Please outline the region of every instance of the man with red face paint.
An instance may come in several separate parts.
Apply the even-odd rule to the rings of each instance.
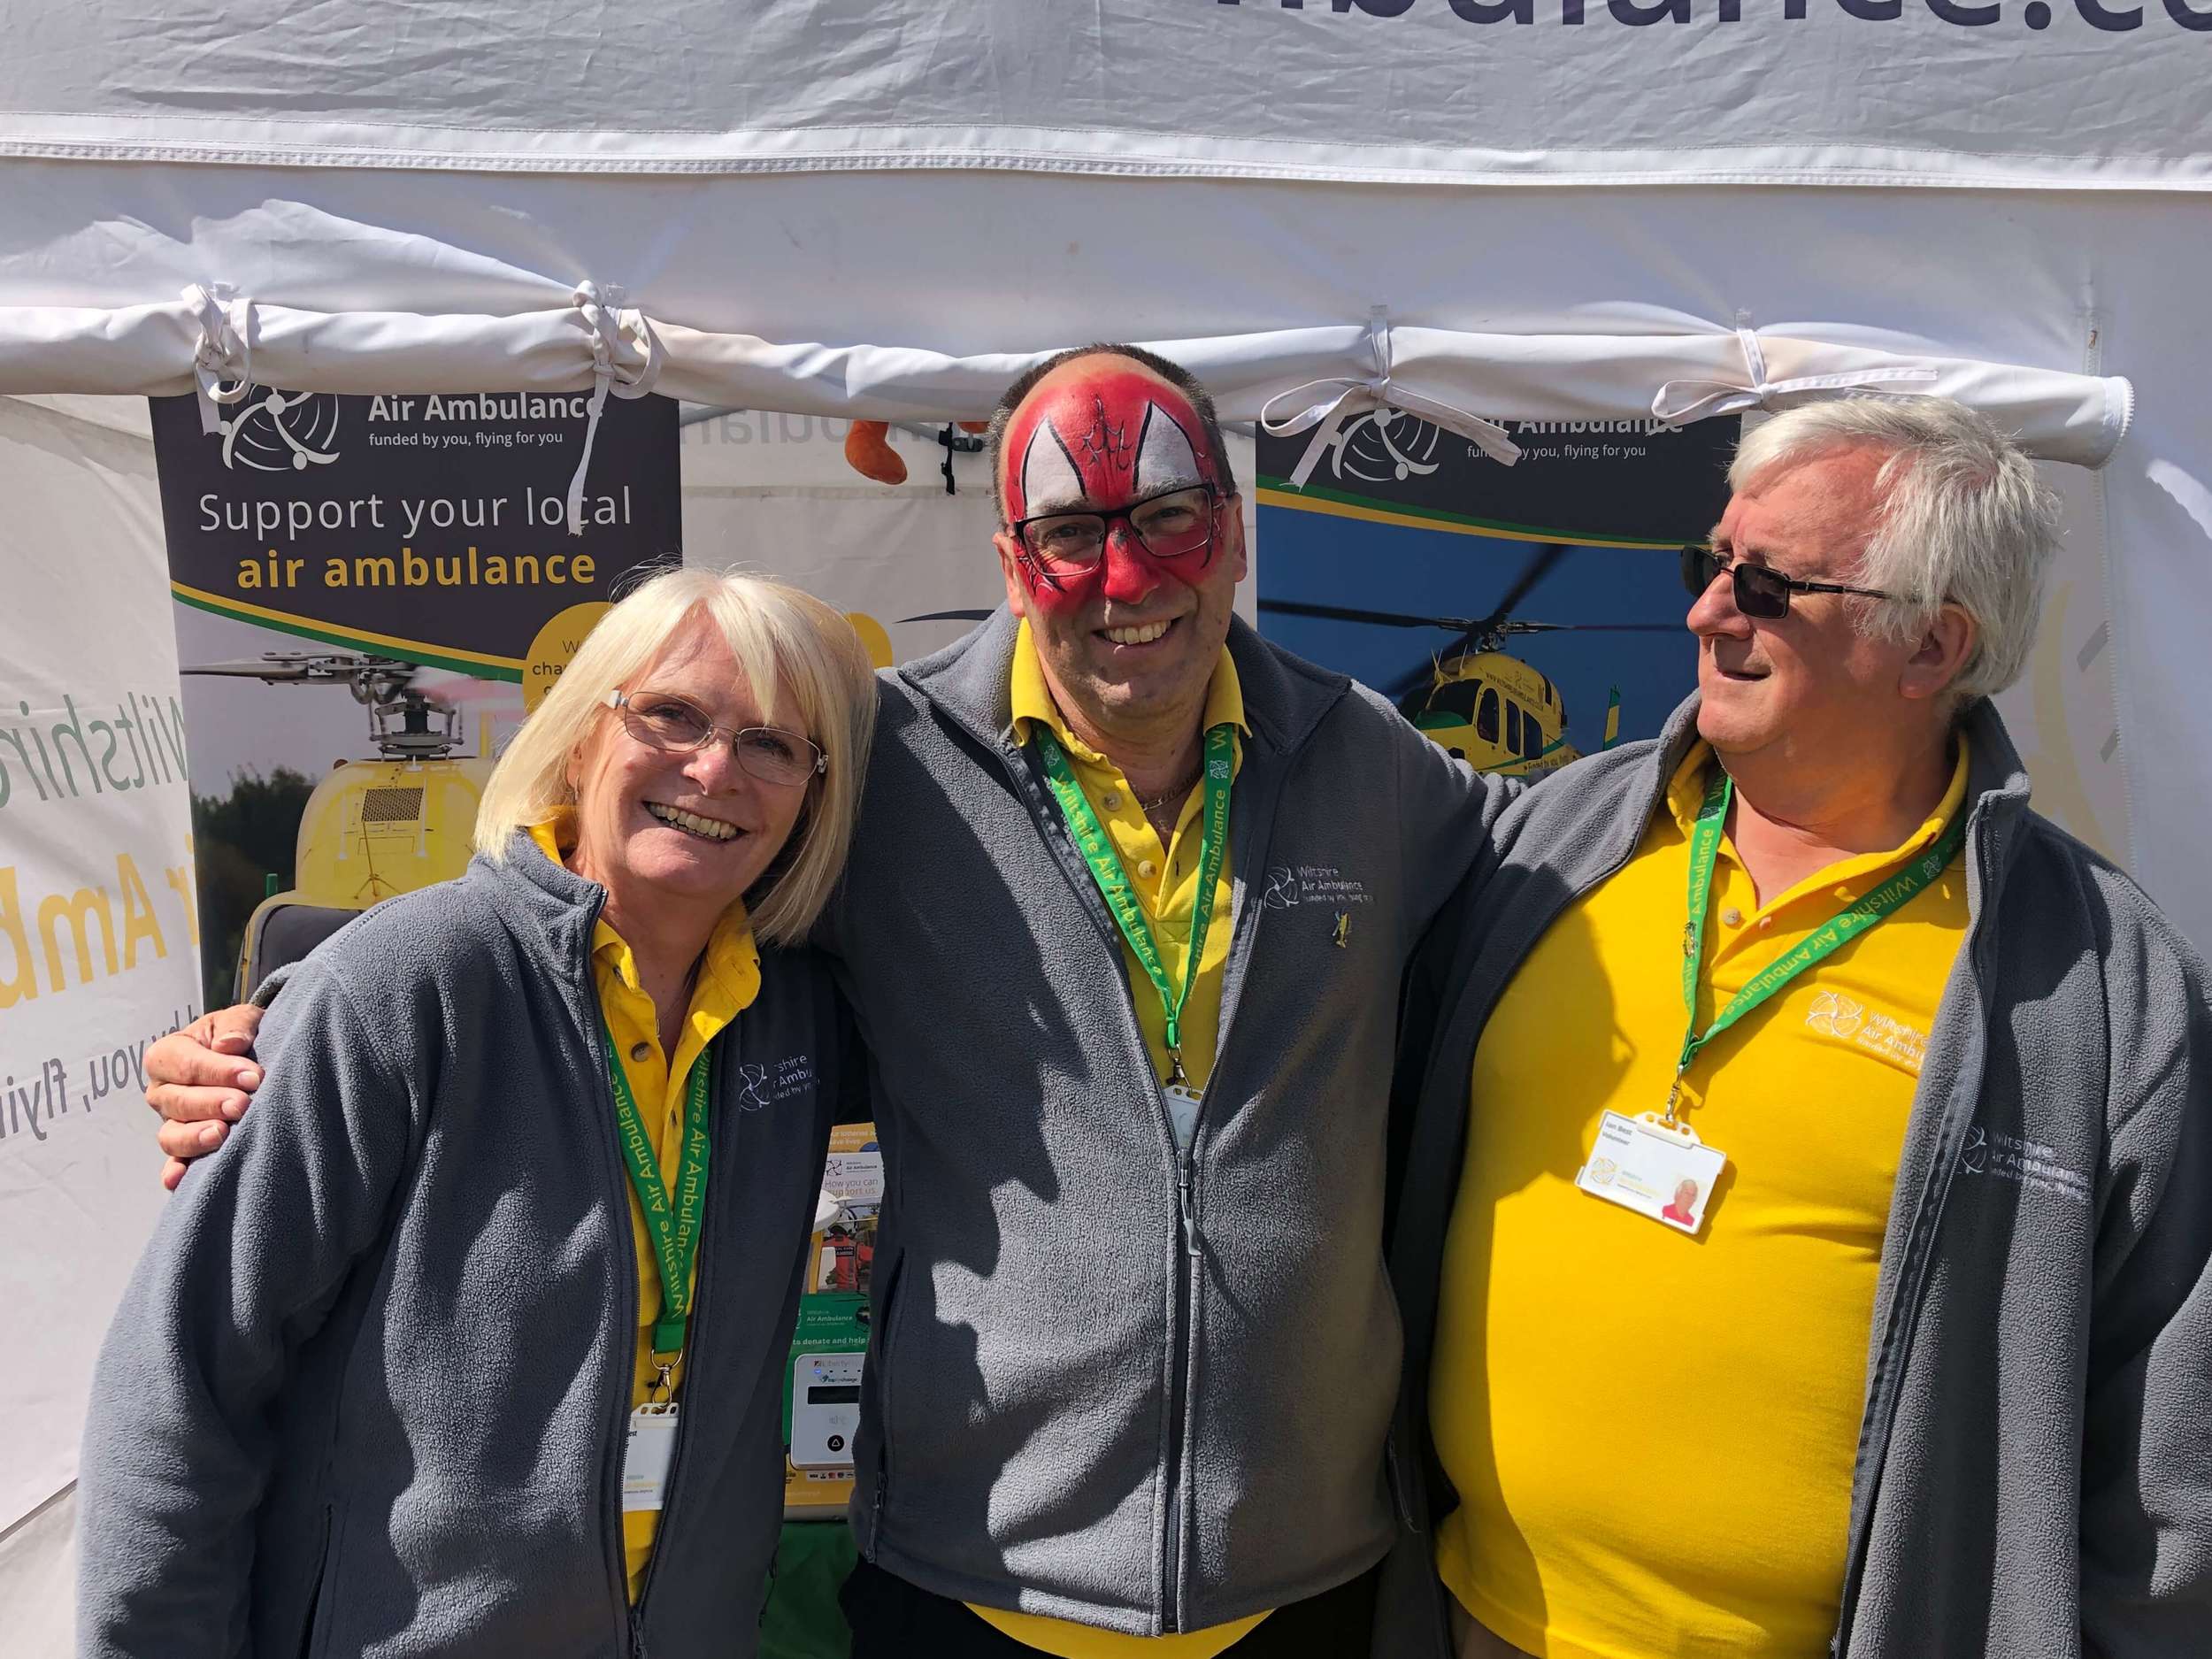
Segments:
[[[991,427],[1006,605],[979,634],[898,676],[836,944],[887,1092],[911,1103],[884,1140],[899,1169],[884,1259],[856,1526],[866,1557],[845,1594],[856,1659],[1202,1658],[1361,1655],[1394,1509],[1384,1448],[1397,1379],[1397,1321],[1379,1263],[1386,1112],[1399,982],[1408,953],[1451,887],[1486,848],[1494,795],[1406,726],[1379,697],[1269,646],[1232,613],[1247,564],[1237,488],[1209,398],[1184,371],[1148,353],[1106,346],[1048,361],[1008,389]],[[955,1023],[887,1034],[873,1013],[898,1001],[933,1021],[961,1003]],[[947,868],[972,865],[981,879],[940,887]],[[944,979],[932,989],[899,988],[918,968]],[[887,943],[887,910],[915,918]]]
[[[1232,614],[1247,563],[1237,488],[1210,400],[1187,372],[1141,349],[1101,345],[1049,359],[1009,388],[991,426],[1006,605],[956,646],[881,677],[876,743],[847,879],[823,926],[871,1056],[873,1110],[887,1161],[851,1519],[864,1561],[845,1592],[856,1659],[1336,1658],[1368,1651],[1374,1575],[1403,1511],[1391,1438],[1402,1340],[1383,1256],[1386,1122],[1402,973],[1432,917],[1489,851],[1508,789],[1447,758],[1372,692],[1272,647]],[[233,1087],[153,1093],[180,1117],[211,1117],[210,1097],[243,1103],[234,1062],[173,1037],[147,1056],[158,1082]],[[197,1122],[165,1125],[172,1152],[201,1151]]]

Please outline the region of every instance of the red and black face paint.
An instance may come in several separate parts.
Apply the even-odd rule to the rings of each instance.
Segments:
[[[1194,556],[1170,560],[1148,555],[1125,519],[1110,524],[1101,557],[1087,567],[1072,567],[1037,557],[1018,529],[1024,521],[1058,512],[1094,511],[1109,514],[1177,489],[1220,486],[1202,423],[1188,400],[1175,388],[1120,358],[1101,356],[1093,370],[1081,362],[1025,403],[1006,433],[1002,493],[1009,519],[1024,546],[1017,560],[1027,592],[1048,610],[1076,609],[1102,588],[1110,598],[1152,590],[1161,572],[1186,580],[1210,567],[1216,549],[1211,542]]]

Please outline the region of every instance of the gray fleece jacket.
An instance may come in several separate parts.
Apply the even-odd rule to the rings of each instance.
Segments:
[[[872,1096],[887,1163],[853,1516],[862,1549],[881,1566],[934,1593],[1145,1634],[1202,1627],[1317,1594],[1379,1560],[1395,1531],[1385,1472],[1385,1433],[1398,1387],[1399,1330],[1381,1250],[1386,1112],[1402,974],[1425,926],[1483,849],[1505,792],[1450,761],[1373,694],[1269,645],[1240,622],[1229,638],[1250,728],[1230,809],[1234,902],[1217,1061],[1188,1156],[1179,1156],[1131,997],[1118,933],[1010,715],[1016,621],[1003,611],[948,651],[884,677],[868,792],[830,940],[873,1064]]]
[[[2028,809],[2029,782],[1996,712],[1983,703],[1970,713],[1969,928],[1941,1001],[1908,1126],[1879,1274],[1834,1652],[1840,1659],[2200,1659],[2212,1653],[2212,1014],[2205,968],[2130,879]],[[1402,1079],[1404,1182],[1392,1235],[1391,1264],[1409,1331],[1402,1444],[1424,1448],[1440,1254],[1461,1168],[1469,1069],[1484,1022],[1524,956],[1566,905],[1625,864],[1694,734],[1694,698],[1660,737],[1579,763],[1528,793],[1501,822],[1502,865],[1457,896],[1409,993],[1409,1070]],[[1394,1548],[1379,1617],[1377,1655],[1438,1659],[1449,1653],[1427,1523],[1456,1502],[1432,1459],[1413,1454],[1417,1524]]]
[[[539,1659],[751,1655],[780,1517],[780,1387],[833,1104],[848,1082],[837,997],[818,957],[765,952],[760,995],[714,1045],[710,1176],[675,1463],[656,1550],[640,1602],[628,1606],[618,1502],[637,1328],[634,1248],[589,956],[603,890],[550,862],[522,834],[504,867],[478,860],[460,880],[389,901],[342,930],[296,970],[261,1029],[267,1080],[223,1151],[199,1163],[166,1209],[119,1310],[98,1364],[81,1473],[80,1654],[160,1659],[443,1654]]]

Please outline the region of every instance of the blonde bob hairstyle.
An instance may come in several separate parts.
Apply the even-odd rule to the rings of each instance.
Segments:
[[[495,862],[505,860],[516,832],[551,821],[578,798],[570,779],[573,761],[603,721],[617,718],[606,702],[609,692],[628,687],[695,614],[706,616],[726,642],[766,720],[802,731],[823,749],[827,771],[813,778],[791,837],[746,898],[752,932],[765,945],[803,942],[826,902],[842,871],[856,816],[876,707],[872,668],[857,634],[841,614],[809,594],[768,577],[690,567],[667,570],[641,583],[602,617],[550,691],[511,741],[491,773],[480,802],[473,839],[476,850]]]

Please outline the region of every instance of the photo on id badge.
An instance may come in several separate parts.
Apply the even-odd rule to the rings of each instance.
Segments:
[[[1634,1119],[1609,1110],[1602,1116],[1588,1159],[1576,1176],[1576,1185],[1586,1194],[1620,1205],[1693,1236],[1701,1232],[1708,1202],[1726,1160],[1723,1152],[1702,1143],[1686,1125],[1669,1126],[1652,1116]]]

